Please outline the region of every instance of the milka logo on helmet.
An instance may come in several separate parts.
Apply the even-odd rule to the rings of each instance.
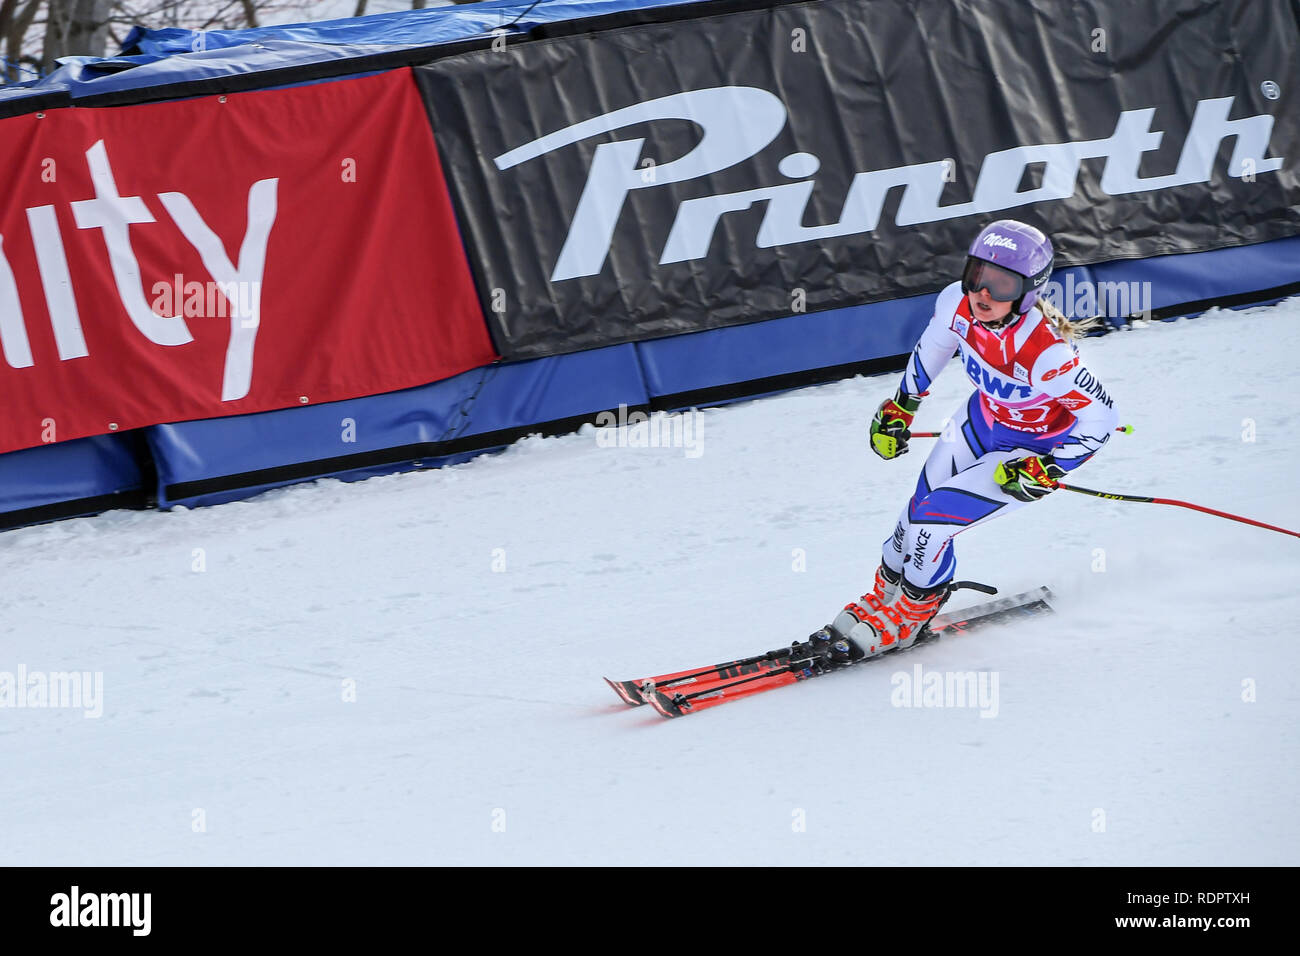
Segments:
[[[987,246],[1008,248],[1014,251],[1018,251],[1015,243],[1011,238],[995,234],[989,234],[983,241],[983,245]]]
[[[897,186],[905,187],[894,222],[903,227],[1073,197],[1082,160],[1105,159],[1099,189],[1114,196],[1209,181],[1221,141],[1235,139],[1227,173],[1234,176],[1278,171],[1284,159],[1265,159],[1274,117],[1264,114],[1229,120],[1233,96],[1199,101],[1175,171],[1165,176],[1138,176],[1142,153],[1159,148],[1164,133],[1150,131],[1155,108],[1121,111],[1112,136],[1090,141],[1020,146],[986,155],[970,202],[939,205],[950,164],[944,160],[857,173],[853,178],[838,222],[806,227],[803,223],[821,160],[807,151],[788,154],[777,163],[781,175],[797,181],[684,200],[678,207],[658,264],[706,258],[721,216],[766,203],[756,242],[760,249],[871,232],[877,228],[888,194]],[[699,142],[682,157],[656,165],[654,177],[645,177],[640,163],[644,137],[601,143],[595,148],[583,191],[550,279],[556,281],[599,274],[608,256],[617,222],[629,192],[702,178],[749,160],[769,145],[785,126],[788,111],[779,98],[764,89],[725,85],[674,94],[618,109],[552,132],[493,158],[502,171],[589,138],[636,124],[662,120],[691,121],[703,131]],[[1025,169],[1034,163],[1043,165],[1040,187],[1019,191]]]

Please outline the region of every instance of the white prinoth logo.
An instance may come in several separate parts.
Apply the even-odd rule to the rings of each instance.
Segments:
[[[870,232],[877,227],[887,195],[895,187],[905,187],[894,223],[909,226],[1073,197],[1082,160],[1105,159],[1099,189],[1114,196],[1209,181],[1218,146],[1226,137],[1235,139],[1227,173],[1233,176],[1278,171],[1284,159],[1264,159],[1274,118],[1266,114],[1228,120],[1234,97],[1199,100],[1175,172],[1159,176],[1138,176],[1141,154],[1159,148],[1164,133],[1150,131],[1154,108],[1121,111],[1112,136],[1090,141],[1020,146],[986,155],[970,202],[939,205],[949,165],[945,160],[856,173],[837,223],[805,226],[803,220],[821,161],[813,153],[797,152],[785,156],[777,166],[783,176],[798,181],[685,200],[680,204],[658,263],[664,264],[705,258],[722,215],[767,203],[755,245],[765,248]],[[701,140],[682,157],[657,165],[650,179],[639,166],[644,137],[598,144],[579,202],[550,280],[555,281],[599,274],[608,255],[615,227],[629,192],[705,177],[751,158],[775,140],[788,118],[785,105],[773,93],[753,87],[725,86],[673,94],[606,113],[542,136],[494,158],[502,171],[594,136],[652,120],[689,120],[701,128]],[[1027,165],[1043,164],[1041,186],[1023,191],[1018,188]]]
[[[995,234],[987,235],[982,243],[986,246],[997,247],[1005,247],[1015,251],[1018,249],[1015,243],[1011,238]]]

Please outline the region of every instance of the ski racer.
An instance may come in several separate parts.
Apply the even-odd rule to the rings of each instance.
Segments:
[[[848,663],[912,644],[946,598],[957,566],[954,539],[959,532],[1012,512],[1051,493],[1057,481],[1092,457],[1106,442],[1120,420],[1108,392],[1096,374],[1082,361],[1075,338],[1085,323],[1074,324],[1039,294],[1052,272],[1054,252],[1050,240],[1037,228],[1015,220],[999,220],[982,229],[971,245],[962,278],[939,292],[932,317],[915,346],[896,395],[882,403],[870,424],[870,447],[885,461],[907,453],[912,421],[930,386],[955,354],[976,389],[957,411],[924,464],[913,495],[883,548],[872,591],[844,608],[829,627],[813,635],[833,663]]]

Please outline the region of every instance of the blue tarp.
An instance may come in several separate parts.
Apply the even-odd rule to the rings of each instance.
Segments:
[[[497,29],[519,34],[544,24],[646,8],[675,5],[696,0],[546,0],[533,6],[520,0],[487,0],[477,3],[329,21],[238,30],[199,31],[169,28],[156,30],[134,27],[124,40],[121,54],[112,58],[64,57],[60,68],[37,82],[0,88],[0,101],[66,92],[73,100],[105,93],[349,59],[404,49],[454,43],[491,35]]]
[[[698,0],[544,0],[535,4],[528,0],[485,0],[481,2],[326,21],[226,31],[204,31],[202,41],[209,50],[235,47],[276,38],[315,44],[383,44],[393,47],[412,47],[458,42],[505,28],[513,32],[524,32],[540,25],[572,19],[600,16],[623,11],[674,5]],[[166,56],[189,53],[197,41],[195,31],[178,29],[147,30],[136,26],[124,39],[122,52]]]
[[[205,79],[289,68],[334,60],[353,59],[384,51],[388,47],[344,46],[327,46],[282,40],[269,40],[232,49],[205,51],[165,58],[153,56],[121,57],[110,60],[76,57],[38,83],[18,90],[0,87],[0,100],[67,92],[74,100],[105,93],[154,87]]]

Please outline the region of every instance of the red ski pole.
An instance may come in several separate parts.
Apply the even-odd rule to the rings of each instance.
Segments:
[[[1282,528],[1241,516],[1178,500],[1155,497],[1130,495],[1110,493],[1057,482],[1055,487],[1074,492],[1110,500],[1153,503],[1182,507],[1300,538],[1300,532]]]
[[[1169,505],[1186,508],[1300,538],[1300,532],[1283,528],[1237,515],[1179,500],[1155,497],[1110,493],[1057,482],[1054,487],[1103,499]],[[942,432],[911,432],[911,438],[941,438]],[[1130,434],[1134,428],[1130,425],[1122,425],[1115,430]]]
[[[940,438],[944,434],[941,432],[909,432],[910,438]],[[1134,430],[1133,425],[1121,425],[1116,427],[1115,431],[1127,434],[1131,434]]]

